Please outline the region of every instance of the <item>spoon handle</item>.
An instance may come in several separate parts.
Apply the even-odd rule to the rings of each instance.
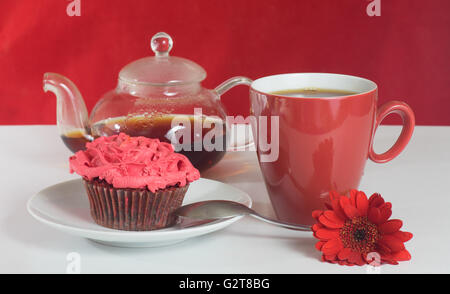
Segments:
[[[258,219],[268,223],[274,225],[290,229],[302,231],[311,231],[311,226],[293,224],[285,222],[278,221],[268,218],[262,216],[256,213],[249,214]]]

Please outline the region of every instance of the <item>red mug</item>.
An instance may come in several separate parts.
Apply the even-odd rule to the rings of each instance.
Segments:
[[[251,83],[250,94],[253,115],[258,123],[252,125],[257,151],[258,159],[274,211],[280,220],[293,223],[309,225],[313,223],[311,212],[316,209],[323,209],[330,190],[346,193],[351,189],[358,188],[367,159],[380,163],[388,162],[397,156],[407,145],[412,135],[415,122],[413,111],[405,102],[391,101],[377,108],[377,85],[373,82],[363,78],[345,75],[320,73],[294,73],[269,76],[258,79]],[[377,128],[385,117],[393,113],[399,114],[403,121],[402,131],[396,143],[386,152],[378,155],[373,149],[373,139]],[[272,94],[279,91],[305,88],[330,89],[356,93],[333,97],[319,97],[309,98]],[[278,141],[277,152],[268,148],[261,148],[261,138],[268,142]],[[261,118],[266,118],[267,135],[261,132]],[[277,153],[276,160],[260,160],[269,153]],[[275,121],[278,125],[278,129],[273,126]]]

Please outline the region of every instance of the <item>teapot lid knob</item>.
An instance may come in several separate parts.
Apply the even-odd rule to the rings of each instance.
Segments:
[[[151,42],[151,48],[157,57],[164,57],[169,55],[169,53],[173,46],[173,41],[171,37],[166,33],[164,32],[159,32],[152,37]]]
[[[159,32],[152,37],[150,44],[155,56],[148,56],[134,61],[125,66],[119,73],[119,81],[135,85],[140,85],[163,86],[194,83],[198,83],[205,79],[206,75],[205,71],[201,66],[190,60],[184,58],[168,55],[173,46],[173,40],[169,35],[163,32]]]

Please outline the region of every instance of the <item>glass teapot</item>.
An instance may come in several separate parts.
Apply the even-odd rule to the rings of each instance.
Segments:
[[[227,123],[225,111],[219,97],[232,87],[242,84],[250,85],[251,80],[245,77],[235,77],[226,81],[213,90],[202,88],[201,83],[206,77],[206,72],[201,66],[184,58],[168,56],[174,42],[168,34],[161,32],[151,38],[151,48],[156,56],[146,57],[130,63],[120,71],[116,88],[108,92],[97,102],[89,118],[83,98],[75,84],[65,77],[54,73],[46,73],[43,80],[44,90],[53,92],[57,98],[57,123],[60,134],[66,146],[73,152],[83,149],[86,143],[100,136],[108,136],[122,132],[135,136],[144,136],[172,143],[176,151],[186,155],[198,169],[204,170],[214,165],[224,156],[229,140],[230,127]]]

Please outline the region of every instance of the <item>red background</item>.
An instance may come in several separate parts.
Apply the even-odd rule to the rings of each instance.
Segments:
[[[394,99],[404,100],[415,110],[417,124],[438,125],[450,125],[450,0],[381,0],[381,17],[370,17],[366,14],[367,0],[184,0],[180,1],[122,0],[81,0],[81,16],[70,17],[65,13],[69,0],[0,0],[0,124],[54,124],[56,120],[56,102],[53,94],[42,92],[42,77],[44,72],[51,71],[65,75],[75,82],[81,91],[90,110],[103,93],[115,87],[118,73],[121,67],[134,60],[152,54],[148,44],[151,36],[159,31],[165,31],[174,38],[174,47],[171,54],[192,59],[207,69],[208,77],[202,84],[211,89],[230,76],[241,75],[256,78],[271,74],[290,72],[332,72],[362,76],[375,81],[380,87],[380,103]],[[230,114],[248,114],[249,107],[246,87],[240,87],[225,94],[223,100]]]

